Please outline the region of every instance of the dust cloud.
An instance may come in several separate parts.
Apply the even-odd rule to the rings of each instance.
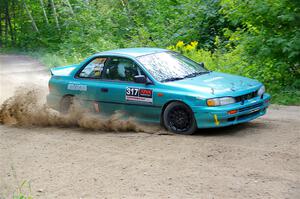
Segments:
[[[79,104],[75,102],[68,114],[62,114],[48,107],[41,99],[45,99],[44,93],[42,89],[34,88],[29,89],[20,86],[15,92],[15,94],[3,102],[0,109],[0,124],[15,126],[30,127],[77,127],[92,130],[96,130],[110,132],[139,132],[152,131],[148,128],[146,128],[134,121],[134,118],[123,119],[124,114],[117,112],[109,117],[97,114],[94,114],[82,108]]]
[[[79,128],[98,131],[101,132],[143,132],[160,134],[162,130],[159,126],[151,125],[143,125],[136,122],[134,118],[126,117],[123,113],[117,112],[111,116],[107,116],[92,113],[84,109],[76,103],[71,109],[70,113],[66,114],[62,114],[48,107],[45,100],[48,93],[48,87],[47,87],[50,76],[49,69],[41,65],[38,61],[26,56],[14,55],[4,55],[0,54],[0,124],[19,127],[46,127]],[[165,134],[164,130],[161,134]]]

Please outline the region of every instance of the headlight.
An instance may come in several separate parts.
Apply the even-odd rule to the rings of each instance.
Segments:
[[[257,93],[259,95],[257,96],[262,96],[265,92],[265,86],[264,86],[260,87],[260,88]]]
[[[234,98],[230,97],[223,97],[221,98],[216,98],[208,99],[207,101],[207,105],[210,106],[219,106],[231,104],[236,102]]]

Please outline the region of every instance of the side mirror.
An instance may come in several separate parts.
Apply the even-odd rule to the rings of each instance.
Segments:
[[[201,66],[199,67],[205,68],[205,66],[203,62],[201,62],[197,63]]]
[[[145,84],[148,83],[147,78],[143,75],[137,75],[135,76],[134,77],[134,82],[137,83],[141,83]]]

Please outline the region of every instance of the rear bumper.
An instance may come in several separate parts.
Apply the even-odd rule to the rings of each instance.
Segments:
[[[227,126],[233,125],[241,123],[250,121],[265,114],[267,109],[269,105],[270,95],[265,93],[262,99],[258,97],[245,101],[244,104],[238,103],[233,104],[224,106],[214,107],[192,107],[197,123],[198,128],[209,128]],[[229,114],[228,111],[233,111],[231,110],[236,110],[237,112],[233,114]]]

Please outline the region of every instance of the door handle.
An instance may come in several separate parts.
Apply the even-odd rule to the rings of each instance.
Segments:
[[[108,92],[108,88],[101,88],[101,92]]]

